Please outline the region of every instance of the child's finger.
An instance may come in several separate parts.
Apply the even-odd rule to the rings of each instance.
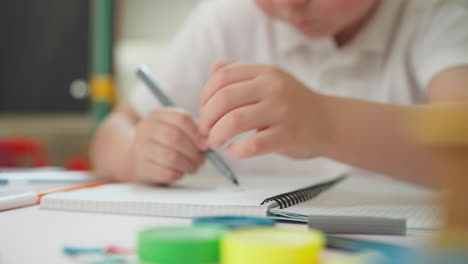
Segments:
[[[156,185],[165,184],[170,184],[182,178],[184,173],[175,169],[164,167],[152,161],[148,161],[144,166],[137,176],[139,181],[150,184],[158,184]]]
[[[212,66],[212,73],[214,73],[218,71],[220,69],[233,63],[229,61],[221,61],[216,63]]]
[[[221,146],[229,139],[237,135],[251,130],[255,130],[271,126],[272,122],[274,118],[271,114],[270,104],[262,102],[260,103],[246,106],[235,109],[224,116],[215,124],[210,132],[209,137],[210,146],[217,148]]]
[[[151,138],[152,142],[155,142],[168,147],[177,151],[184,155],[188,159],[196,165],[201,165],[204,161],[204,156],[195,144],[183,131],[176,127],[161,121],[155,128],[156,132]]]
[[[213,125],[226,114],[236,108],[256,103],[261,100],[261,91],[257,88],[258,84],[254,80],[250,80],[229,85],[215,94],[201,110],[200,117],[200,130],[202,134],[206,135]]]
[[[165,109],[161,109],[161,114],[157,116],[157,120],[164,122],[180,129],[194,142],[199,141],[202,136],[199,131],[199,128],[190,116],[184,112],[171,108],[167,108]]]
[[[204,107],[205,105],[216,92],[221,89],[230,84],[243,81],[249,80],[254,78],[259,75],[263,67],[259,65],[246,65],[232,64],[222,68],[215,72],[205,86],[202,92],[200,99],[200,108]]]
[[[182,153],[175,149],[165,145],[158,142],[152,142],[151,150],[145,159],[166,168],[175,170],[180,171],[184,173],[192,173],[197,170],[199,166],[192,160]]]
[[[244,159],[276,152],[278,151],[281,145],[281,141],[277,136],[276,128],[269,128],[253,135],[240,140],[230,145],[227,150],[228,155],[234,158],[239,159]]]

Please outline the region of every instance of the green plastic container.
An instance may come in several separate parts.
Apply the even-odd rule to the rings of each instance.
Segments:
[[[161,227],[143,230],[138,234],[138,254],[140,263],[145,264],[214,264],[219,263],[220,255],[220,240],[222,236],[226,231],[224,228],[215,226],[190,226],[188,227]]]

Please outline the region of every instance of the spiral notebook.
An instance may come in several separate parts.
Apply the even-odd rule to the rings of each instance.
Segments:
[[[295,221],[307,222],[309,215],[367,216],[401,218],[407,219],[407,227],[411,229],[435,229],[438,225],[436,214],[431,205],[433,194],[424,189],[387,179],[374,179],[370,177],[342,176],[320,180],[309,177],[295,177],[249,176],[240,178],[241,188],[224,185],[207,185],[195,178],[166,188],[134,184],[111,184],[99,187],[49,195],[43,198],[40,205],[42,209],[48,209],[160,216],[185,217],[228,215],[275,216]]]

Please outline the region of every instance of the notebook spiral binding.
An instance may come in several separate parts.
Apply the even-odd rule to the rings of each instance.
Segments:
[[[279,205],[280,209],[286,208],[311,199],[330,188],[336,184],[344,180],[348,176],[344,175],[335,179],[325,182],[307,187],[290,192],[285,193],[268,198],[263,201],[260,205],[263,205],[269,202],[274,201]]]

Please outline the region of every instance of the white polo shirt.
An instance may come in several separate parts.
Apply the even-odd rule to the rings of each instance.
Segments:
[[[200,93],[210,75],[212,65],[218,61],[225,60],[242,63],[255,63],[274,64],[289,72],[313,90],[321,93],[386,103],[407,105],[426,102],[426,89],[432,78],[442,71],[452,67],[468,64],[468,0],[382,0],[371,19],[351,43],[341,48],[337,47],[331,38],[311,40],[289,25],[269,17],[256,7],[254,0],[206,0],[192,13],[177,35],[164,57],[153,70],[162,88],[182,107],[197,119]],[[324,173],[347,168],[342,164],[324,159],[293,161],[274,154],[241,161],[228,160],[237,172]],[[131,91],[130,101],[136,112],[143,116],[161,106],[147,88],[141,85]]]

